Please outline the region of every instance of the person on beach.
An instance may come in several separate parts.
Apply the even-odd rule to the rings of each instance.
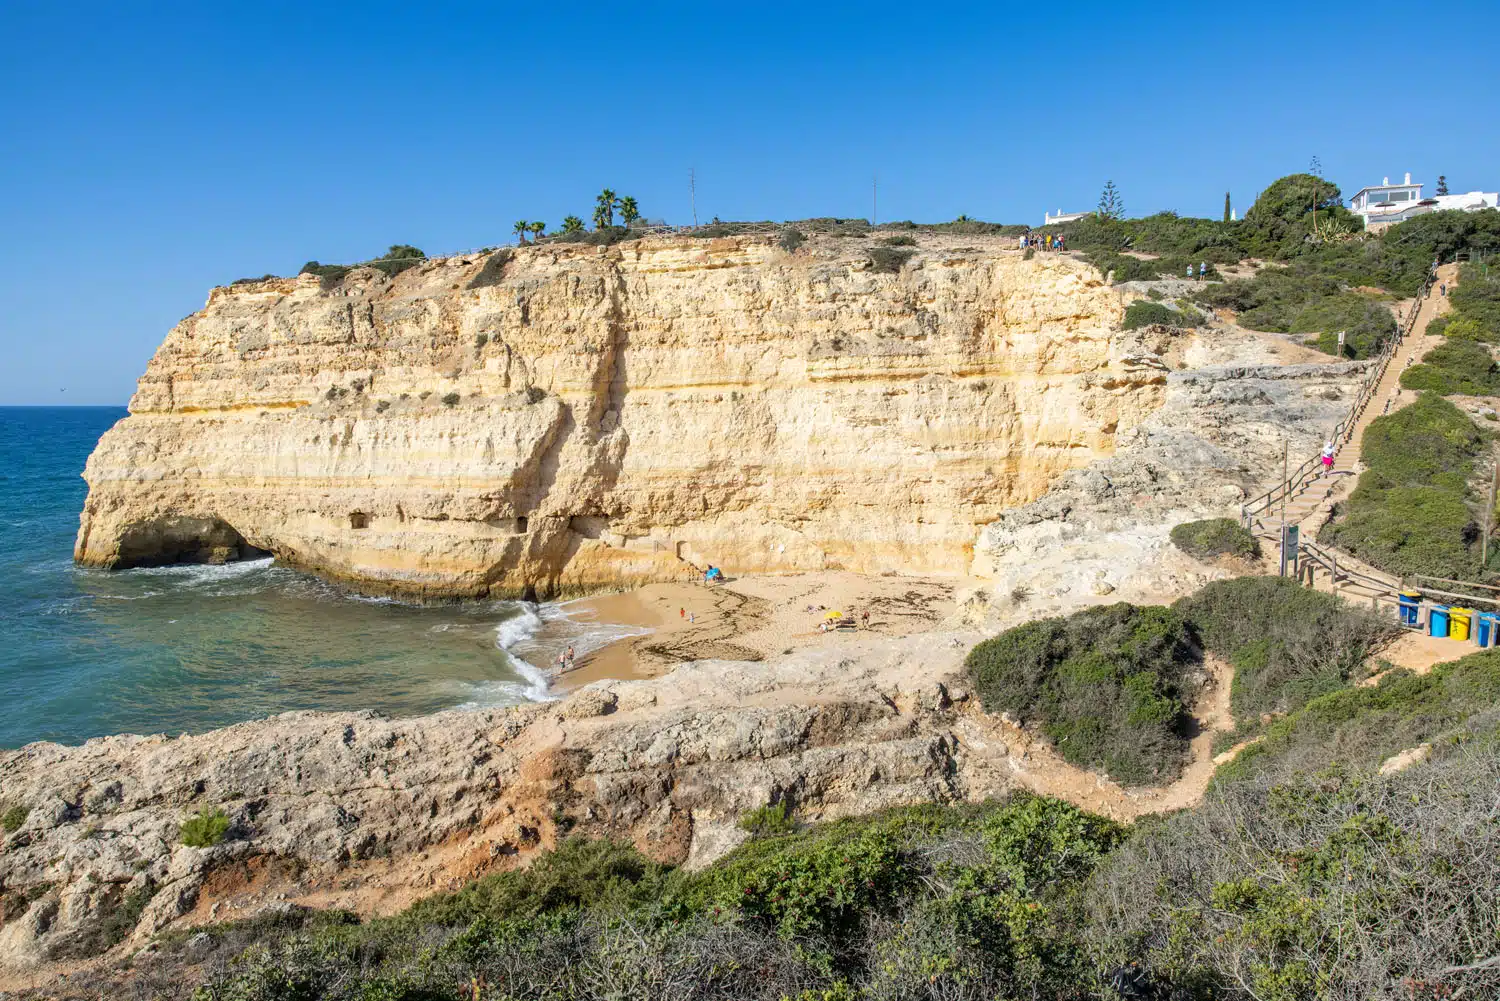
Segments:
[[[1335,449],[1332,440],[1326,440],[1321,457],[1324,475],[1330,474],[1333,469]]]
[[[685,618],[686,614],[685,608],[681,607],[679,609],[679,614],[680,618]]]
[[[869,626],[869,618],[870,618],[868,609],[865,609],[862,613],[861,617],[862,627],[867,629]]]

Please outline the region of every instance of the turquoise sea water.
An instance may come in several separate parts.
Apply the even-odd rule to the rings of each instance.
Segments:
[[[267,559],[216,567],[188,566],[110,572],[73,567],[70,556],[86,489],[79,473],[100,435],[126,414],[120,408],[0,408],[0,747],[14,747],[40,738],[71,743],[111,733],[193,732],[294,709],[373,709],[398,716],[463,706],[508,704],[547,697],[547,678],[531,664],[549,664],[560,647],[572,644],[582,654],[631,631],[573,620],[562,607],[502,602],[426,607],[360,596]]]

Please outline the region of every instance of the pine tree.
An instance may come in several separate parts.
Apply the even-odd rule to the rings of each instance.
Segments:
[[[1106,219],[1117,220],[1123,217],[1124,211],[1124,205],[1123,200],[1113,180],[1108,180],[1104,188],[1096,211],[1099,216]]]
[[[1435,194],[1441,196],[1445,196],[1449,194],[1448,188],[1445,175],[1439,175]]]
[[[1231,202],[1230,193],[1226,191],[1223,213],[1223,222],[1227,223],[1231,221]]]

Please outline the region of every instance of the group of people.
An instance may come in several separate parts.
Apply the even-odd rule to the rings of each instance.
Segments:
[[[1027,249],[1037,249],[1062,252],[1066,250],[1066,236],[1062,234],[1040,234],[1028,232],[1019,236],[1019,248],[1023,251]]]
[[[557,669],[559,673],[570,671],[575,667],[575,653],[574,649],[570,644],[564,652],[559,653],[557,660]]]
[[[1207,266],[1206,262],[1200,262],[1197,271],[1197,278],[1201,281],[1205,279],[1207,270]],[[1194,268],[1190,263],[1186,268],[1186,278],[1191,281],[1194,277]]]

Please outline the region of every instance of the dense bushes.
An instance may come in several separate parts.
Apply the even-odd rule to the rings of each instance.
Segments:
[[[1495,712],[1460,727],[1440,704],[1426,727],[1403,727],[1400,736],[1451,734],[1450,741],[1436,740],[1433,761],[1385,778],[1373,773],[1376,757],[1356,744],[1362,738],[1385,753],[1411,746],[1391,740],[1390,722],[1422,716],[1421,710],[1357,712],[1340,730],[1361,735],[1355,742],[1318,731],[1319,700],[1296,718],[1307,719],[1310,757],[1303,758],[1269,738],[1221,770],[1203,805],[1142,827],[1097,873],[1089,889],[1089,940],[1096,967],[1128,958],[1151,970],[1156,983],[1183,991],[1172,997],[1289,1001],[1334,999],[1495,997],[1500,994],[1500,967],[1486,961],[1500,942],[1500,883],[1493,859],[1500,850],[1500,828],[1493,820],[1493,790],[1500,781],[1500,745]],[[1382,697],[1420,696],[1394,684]],[[1261,774],[1231,779],[1229,773],[1250,771],[1257,762]]]
[[[1263,714],[1293,711],[1317,696],[1344,686],[1362,670],[1362,665],[1395,631],[1389,620],[1350,605],[1333,596],[1300,586],[1295,580],[1280,577],[1258,576],[1213,582],[1173,605],[1174,611],[1190,624],[1203,648],[1227,660],[1236,669],[1230,697],[1232,712],[1242,732],[1253,729]]]
[[[1233,309],[1239,314],[1237,322],[1250,329],[1289,333],[1321,333],[1317,347],[1333,354],[1337,348],[1337,331],[1346,330],[1345,354],[1359,359],[1377,354],[1386,341],[1397,332],[1394,316],[1383,303],[1365,294],[1345,291],[1339,278],[1280,268],[1264,268],[1251,278],[1208,287],[1196,297],[1205,304]]]
[[[1024,624],[974,647],[965,665],[986,710],[1007,712],[1022,723],[1037,725],[1064,758],[1083,767],[1099,769],[1126,785],[1165,781],[1176,775],[1187,746],[1182,726],[1186,681],[1199,670],[1199,650],[1215,654],[1236,668],[1230,703],[1242,737],[1256,728],[1265,714],[1291,712],[1318,696],[1346,685],[1394,631],[1389,621],[1282,577],[1253,576],[1212,583],[1169,609],[1118,604]]]
[[[366,263],[391,278],[427,260],[425,253],[416,247],[409,245],[392,245],[382,257]]]
[[[1500,395],[1500,366],[1484,346],[1471,340],[1450,340],[1427,353],[1419,364],[1402,371],[1399,384],[1405,389],[1418,390],[1430,390],[1440,395]]]
[[[1153,281],[1162,277],[1173,278],[1186,278],[1189,268],[1195,281],[1199,274],[1199,260],[1177,256],[1167,256],[1151,259],[1145,259],[1123,254],[1101,251],[1092,251],[1085,258],[1103,274],[1111,276],[1113,282],[1117,284],[1129,281]],[[1202,276],[1206,280],[1218,280],[1220,276],[1216,269],[1211,268]]]
[[[1373,421],[1365,432],[1360,456],[1366,468],[1349,499],[1319,533],[1319,540],[1339,547],[1382,570],[1399,575],[1419,573],[1472,580],[1480,571],[1474,545],[1478,533],[1468,505],[1467,482],[1479,457],[1487,451],[1486,438],[1464,413],[1435,393],[1428,392],[1407,407]]]
[[[1461,267],[1458,284],[1449,294],[1453,310],[1444,320],[1446,329],[1442,331],[1447,337],[1495,343],[1500,340],[1500,276],[1490,276],[1479,266],[1468,264]]]
[[[895,1001],[922,998],[1123,998],[1237,1001],[1496,996],[1500,969],[1484,962],[1500,940],[1500,827],[1493,822],[1493,791],[1500,783],[1500,656],[1488,651],[1416,676],[1397,671],[1376,686],[1343,688],[1291,713],[1219,772],[1201,805],[1125,828],[1052,799],[1023,795],[978,806],[917,806],[752,841],[700,873],[668,869],[617,843],[573,839],[521,871],[484,877],[461,892],[430,897],[397,916],[359,922],[345,913],[285,911],[167,939],[136,971],[155,997],[185,1000],[200,975],[196,1001],[430,1001],[457,996],[572,1001],[604,998]],[[1388,777],[1375,773],[1383,758],[1424,741],[1432,743],[1432,760]],[[122,994],[93,986],[99,971],[82,971],[70,986],[86,997]]]
[[[870,271],[876,273],[897,274],[913,255],[915,251],[885,247],[875,247],[870,249],[868,258]]]
[[[573,840],[521,872],[485,878],[459,894],[430,897],[397,917],[358,924],[326,917],[261,925],[254,944],[198,990],[198,1001],[269,1001],[273,998],[410,999],[452,998],[456,984],[487,998],[817,999],[1072,996],[1082,983],[1102,989],[1103,979],[1085,966],[1077,932],[1077,894],[1125,835],[1121,827],[1057,801],[1025,795],[976,807],[916,807],[751,842],[702,873],[668,872],[621,845]],[[240,947],[244,940],[235,926],[209,930],[210,948]]]
[[[1083,610],[1069,617],[1028,622],[974,647],[965,664],[986,710],[1008,712],[1021,723],[1037,723],[1066,760],[1083,767],[1101,770],[1125,785],[1156,784],[1174,779],[1182,766],[1186,744],[1178,729],[1183,720],[1182,691],[1192,660],[1186,624],[1177,615],[1162,607],[1138,608],[1124,603]]]
[[[1248,559],[1258,557],[1260,553],[1259,543],[1253,535],[1236,521],[1228,518],[1217,518],[1179,524],[1171,530],[1170,536],[1174,544],[1182,551],[1196,558],[1206,560],[1226,555]]]
[[[1198,327],[1202,316],[1195,311],[1189,313],[1146,300],[1136,300],[1127,307],[1122,329],[1130,330],[1154,324],[1183,328]]]

